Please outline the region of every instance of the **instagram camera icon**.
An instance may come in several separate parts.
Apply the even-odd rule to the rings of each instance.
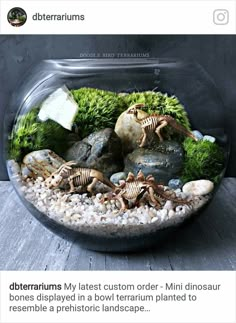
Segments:
[[[218,9],[214,11],[213,16],[213,20],[214,24],[219,25],[225,25],[229,23],[229,11],[225,9]]]

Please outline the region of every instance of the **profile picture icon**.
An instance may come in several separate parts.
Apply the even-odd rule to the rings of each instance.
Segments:
[[[19,7],[14,7],[16,8],[13,8],[8,12],[7,19],[10,24],[15,27],[19,27],[25,24],[25,23],[27,19],[27,15],[24,9],[23,9]]]

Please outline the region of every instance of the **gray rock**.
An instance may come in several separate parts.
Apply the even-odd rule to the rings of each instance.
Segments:
[[[110,177],[110,181],[114,183],[115,184],[119,184],[120,179],[121,180],[125,180],[127,178],[127,174],[124,172],[117,172],[119,173],[115,173]]]
[[[216,141],[215,137],[209,135],[205,135],[203,138],[204,141],[209,141],[213,143]]]
[[[107,128],[100,131],[95,132],[91,134],[87,137],[82,140],[75,143],[71,146],[64,155],[64,157],[67,161],[71,160],[75,160],[79,166],[83,167],[94,168],[99,170],[103,172],[106,176],[110,177],[112,174],[122,170],[123,168],[122,143],[120,139],[112,129]]]
[[[192,132],[194,135],[198,140],[202,140],[203,139],[203,135],[200,131],[196,130],[192,131]]]
[[[156,145],[151,148],[139,148],[128,154],[125,160],[125,169],[124,171],[128,173],[130,171],[136,175],[141,169],[145,176],[152,174],[156,181],[164,183],[166,185],[170,179],[174,178],[180,171],[182,167],[183,163],[183,159],[184,153],[181,145],[174,141],[165,141]]]
[[[85,164],[87,160],[90,156],[91,152],[91,145],[88,144],[88,143],[81,141],[77,141],[79,142],[75,142],[68,150],[65,154],[65,158],[67,161],[72,160],[78,161],[79,165],[82,166],[86,166],[83,164]]]
[[[175,190],[176,189],[181,188],[183,185],[182,181],[178,178],[174,179],[171,179],[168,183],[168,187],[170,187],[170,188]]]
[[[34,174],[34,176],[39,176],[45,178],[49,176],[59,168],[66,161],[62,159],[62,158],[52,151],[48,149],[46,149],[42,150],[34,151],[28,154],[24,157],[23,162],[22,170],[24,171],[26,176],[31,176],[31,174]],[[27,170],[23,168],[25,165],[30,171],[32,171],[27,174]]]

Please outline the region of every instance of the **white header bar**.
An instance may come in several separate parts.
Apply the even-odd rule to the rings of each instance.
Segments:
[[[71,0],[63,1],[7,1],[2,0],[0,6],[1,17],[0,22],[0,33],[3,34],[236,34],[236,1],[232,0],[215,1],[209,0],[200,1],[196,0],[183,1],[171,0],[142,1],[132,0],[122,1],[118,0],[108,1],[75,1]],[[14,27],[8,22],[7,17],[9,11],[16,6],[24,9],[27,14],[27,21],[22,27]]]

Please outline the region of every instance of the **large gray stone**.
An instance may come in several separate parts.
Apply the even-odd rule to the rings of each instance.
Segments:
[[[123,170],[123,165],[122,146],[120,138],[116,134],[113,129],[108,128],[92,133],[81,141],[79,141],[72,145],[65,154],[64,157],[67,161],[72,160],[77,161],[78,166],[98,169],[103,172],[106,176],[110,177],[112,174]]]
[[[151,148],[139,148],[128,154],[125,160],[125,172],[131,172],[137,174],[140,169],[145,175],[152,174],[157,182],[161,182],[167,184],[170,179],[175,177],[180,171],[182,167],[184,154],[181,144],[173,141],[165,141],[158,144]]]

